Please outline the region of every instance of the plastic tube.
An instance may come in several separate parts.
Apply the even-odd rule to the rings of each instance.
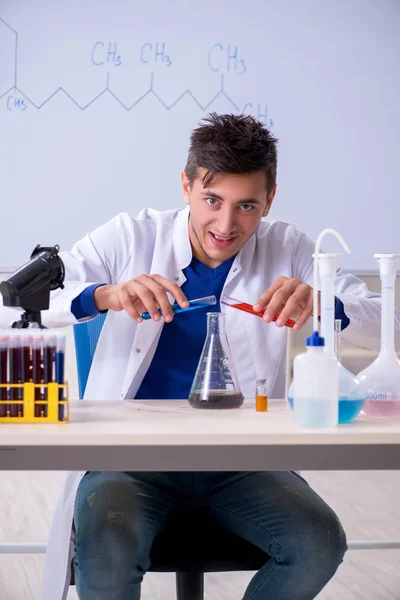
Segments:
[[[320,253],[320,246],[322,241],[325,236],[329,233],[335,236],[341,244],[347,253],[350,253],[350,249],[347,244],[339,233],[335,230],[330,228],[326,228],[320,232],[317,238],[315,246],[314,259],[313,282],[313,331],[318,332],[318,268],[319,258],[324,255]]]

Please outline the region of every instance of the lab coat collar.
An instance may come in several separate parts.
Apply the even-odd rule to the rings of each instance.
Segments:
[[[247,241],[238,253],[235,260],[236,266],[241,268],[251,263],[255,252],[256,246],[256,231]]]
[[[180,270],[182,270],[190,264],[193,255],[189,235],[188,222],[190,211],[190,207],[188,206],[178,211],[174,225],[173,234],[173,244],[176,267]]]
[[[254,233],[247,241],[237,254],[231,268],[227,278],[225,282],[225,286],[226,285],[233,281],[237,275],[238,276],[241,271],[252,264],[252,262],[256,247],[256,233]]]

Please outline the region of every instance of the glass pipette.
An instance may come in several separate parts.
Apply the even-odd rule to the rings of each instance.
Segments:
[[[176,302],[171,307],[173,314],[177,314],[188,311],[205,307],[206,306],[215,305],[217,302],[216,296],[214,295],[209,296],[191,300],[189,302],[189,306],[185,308],[180,307]],[[141,314],[142,320],[147,320],[151,319],[151,315],[147,310]],[[157,310],[160,314],[162,314],[160,309]]]

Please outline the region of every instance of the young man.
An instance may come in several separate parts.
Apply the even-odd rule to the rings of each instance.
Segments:
[[[276,192],[277,142],[264,126],[250,116],[210,115],[192,134],[187,164],[181,178],[186,209],[163,212],[144,210],[135,219],[123,213],[85,237],[62,255],[66,269],[66,289],[54,292],[46,324],[58,324],[61,313],[70,324],[95,316],[100,311],[108,311],[84,395],[88,398],[187,398],[206,334],[206,309],[183,313],[174,319],[168,294],[184,308],[188,299],[225,293],[265,310],[264,322],[249,315],[218,305],[226,314],[227,333],[243,394],[252,398],[256,377],[267,377],[271,397],[283,397],[285,372],[286,319],[293,318],[299,329],[312,314],[313,243],[289,223],[261,221],[268,214]],[[245,600],[312,600],[333,576],[346,550],[345,534],[336,515],[307,484],[294,472],[184,473],[81,472],[69,474],[59,502],[50,539],[45,572],[46,600],[64,600],[68,584],[68,569],[73,553],[77,588],[80,600],[139,600],[141,579],[149,566],[149,554],[153,540],[166,523],[173,510],[190,500],[215,520],[265,550],[272,557],[253,578],[245,594]],[[342,318],[345,337],[367,347],[378,348],[380,336],[380,299],[355,277],[338,273],[336,288],[336,313]],[[112,511],[120,513],[124,526],[106,516]],[[153,319],[142,323],[141,312],[148,310]],[[70,544],[72,522],[75,530],[74,544]],[[280,312],[280,319],[275,325],[270,318]]]

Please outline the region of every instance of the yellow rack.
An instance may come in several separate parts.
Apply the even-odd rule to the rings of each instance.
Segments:
[[[69,417],[68,381],[64,384],[59,384],[54,382],[46,384],[35,384],[31,382],[21,384],[14,384],[8,383],[4,384],[0,384],[0,390],[5,389],[22,389],[22,398],[15,400],[0,400],[0,408],[4,405],[22,405],[23,409],[21,413],[17,416],[0,416],[0,424],[5,423],[10,423],[14,424],[21,423],[69,423]],[[47,406],[47,416],[41,416],[35,417],[35,405]],[[35,390],[39,389],[46,392],[47,400],[35,399]],[[59,407],[64,405],[64,418],[59,420]],[[59,400],[60,390],[62,390],[63,399]]]

